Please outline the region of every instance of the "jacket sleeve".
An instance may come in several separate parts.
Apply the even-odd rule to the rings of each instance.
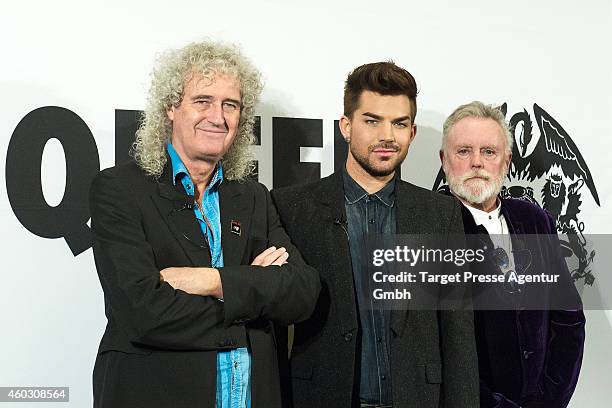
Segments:
[[[525,404],[526,407],[539,407],[562,408],[567,406],[575,389],[577,383],[583,355],[585,317],[581,310],[571,311],[559,311],[550,312],[549,338],[545,365],[541,385],[543,392],[543,402],[539,404]]]
[[[111,314],[123,335],[134,345],[165,349],[220,349],[231,347],[238,335],[237,328],[223,327],[224,305],[214,298],[190,295],[182,291],[175,290],[168,284],[159,282],[159,268],[156,263],[153,249],[147,240],[140,208],[119,178],[102,172],[93,181],[90,192],[94,258],[107,305],[107,314]]]
[[[551,272],[560,274],[560,283],[564,286],[555,292],[574,299],[559,302],[577,306],[572,310],[551,310],[549,314],[550,318],[547,349],[544,371],[540,387],[543,392],[543,402],[539,404],[524,404],[528,406],[538,406],[556,408],[566,407],[570,400],[576,386],[582,362],[585,333],[585,317],[581,307],[581,302],[563,256],[560,250],[560,245],[554,222],[551,216],[547,213],[548,222],[551,236],[550,243],[550,254],[554,268]]]
[[[519,404],[509,399],[501,393],[493,392],[481,379],[480,386],[480,404],[481,408],[520,408]]]
[[[313,312],[321,288],[318,272],[313,268],[307,265],[299,252],[291,242],[281,224],[278,213],[265,186],[258,184],[259,188],[258,195],[264,198],[267,223],[268,242],[270,246],[285,247],[290,255],[287,263],[281,266],[242,266],[221,268],[221,278],[223,286],[225,303],[225,316],[226,324],[249,321],[261,318],[287,325],[307,319]]]
[[[191,295],[159,282],[159,272],[154,249],[148,241],[141,209],[124,180],[102,171],[93,181],[90,191],[94,258],[105,298],[108,313],[119,328],[122,336],[134,345],[160,349],[193,350],[229,349],[244,341],[244,323],[257,319],[268,319],[288,323],[307,318],[314,308],[320,285],[317,271],[305,265],[280,225],[276,211],[270,202],[269,194],[262,185],[261,195],[267,202],[266,214],[260,214],[267,219],[268,242],[272,245],[285,246],[290,254],[289,264],[278,267],[259,267],[247,265],[224,268],[221,273],[225,294],[225,304],[212,297]]]

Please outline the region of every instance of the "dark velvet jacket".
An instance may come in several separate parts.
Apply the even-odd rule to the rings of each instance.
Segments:
[[[585,332],[585,318],[582,310],[504,310],[500,311],[476,310],[474,316],[481,385],[481,407],[491,408],[524,407],[535,407],[558,408],[567,406],[576,386],[582,361]],[[534,205],[517,199],[501,199],[501,212],[505,217],[510,234],[552,234],[552,240],[543,240],[552,244],[531,256],[535,268],[557,272],[569,291],[578,296],[557,243],[555,223],[549,213]],[[480,233],[469,210],[462,205],[462,214],[466,233]]]

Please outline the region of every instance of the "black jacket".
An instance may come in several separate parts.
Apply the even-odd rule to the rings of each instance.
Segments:
[[[90,196],[95,262],[103,290],[108,323],[100,345],[93,376],[94,407],[215,407],[216,351],[248,346],[252,353],[252,407],[280,407],[280,391],[276,350],[272,321],[288,324],[310,317],[320,289],[318,273],[305,264],[283,229],[266,187],[258,183],[224,181],[219,188],[223,254],[225,267],[220,269],[225,302],[213,298],[188,294],[159,281],[159,270],[173,266],[210,266],[210,255],[188,197],[180,185],[172,185],[169,163],[159,181],[148,177],[133,162],[102,171],[93,181]],[[282,266],[257,267],[249,265],[254,256],[270,245],[285,246],[290,254],[289,263]],[[240,235],[229,231],[233,221],[240,223]]]
[[[347,234],[341,222],[345,220],[344,197],[341,171],[332,175],[314,183],[274,190],[272,194],[285,228],[307,263],[319,271],[322,282],[322,290],[312,317],[295,325],[294,339],[291,359],[285,371],[287,384],[283,389],[291,392],[285,397],[296,407],[358,407],[359,366],[358,351],[360,332]],[[478,407],[478,378],[476,352],[471,311],[419,311],[393,310],[391,317],[391,357],[393,407],[404,408],[454,407],[461,408]],[[398,234],[446,234],[463,232],[458,201],[398,180],[396,187],[396,229]]]

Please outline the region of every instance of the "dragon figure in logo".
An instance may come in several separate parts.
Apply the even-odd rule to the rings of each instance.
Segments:
[[[576,266],[571,271],[574,282],[584,278],[585,285],[593,285],[595,278],[591,270],[591,265],[595,254],[594,250],[589,251],[587,241],[584,235],[585,225],[579,218],[580,208],[582,203],[581,194],[586,186],[597,205],[601,205],[591,173],[585,161],[571,137],[556,120],[538,105],[533,104],[533,117],[539,129],[539,136],[534,138],[532,117],[527,110],[515,113],[510,119],[509,124],[514,138],[513,155],[508,174],[508,184],[502,188],[500,195],[505,198],[515,198],[525,200],[544,208],[553,216],[558,230],[564,255],[568,258],[574,255],[578,261]],[[444,173],[440,167],[433,189],[440,190],[445,182]],[[498,108],[506,115],[508,107],[505,103]],[[534,191],[541,193],[539,200],[534,197]]]

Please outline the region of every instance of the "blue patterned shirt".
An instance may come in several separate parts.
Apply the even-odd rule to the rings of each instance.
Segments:
[[[217,375],[216,408],[251,408],[251,383],[250,378],[251,356],[246,347],[229,351],[217,353]],[[204,215],[198,206],[194,205],[195,216],[209,245],[211,257],[211,266],[215,268],[222,268],[224,264],[221,242],[221,229],[219,199],[219,187],[223,180],[222,165],[219,163],[211,180],[203,193],[201,205]],[[174,186],[179,180],[188,196],[194,197],[195,188],[188,171],[172,144],[168,144],[167,149],[172,165]],[[204,216],[209,221],[207,226]]]

